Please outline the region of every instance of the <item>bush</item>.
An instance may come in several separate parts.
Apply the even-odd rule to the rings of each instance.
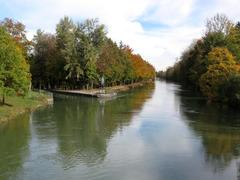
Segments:
[[[238,74],[234,74],[230,76],[229,80],[220,87],[220,98],[225,101],[230,105],[235,107],[239,107],[240,105],[240,75]]]

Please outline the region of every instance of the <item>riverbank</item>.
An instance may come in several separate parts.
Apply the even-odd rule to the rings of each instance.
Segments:
[[[12,106],[2,105],[0,107],[0,123],[13,119],[19,115],[24,113],[26,112],[30,112],[38,108],[39,107],[47,105],[51,103],[52,101],[52,97],[49,95],[43,93],[35,92],[30,92],[26,97],[16,96],[10,96],[6,97],[6,103],[11,105]]]
[[[65,90],[59,89],[51,91],[53,92],[65,94],[68,94],[84,96],[97,97],[99,97],[99,94],[103,93],[103,91],[105,92],[104,93],[109,95],[110,96],[117,93],[127,91],[131,89],[141,87],[145,85],[151,83],[155,83],[151,81],[146,81],[148,82],[139,82],[125,85],[121,85],[109,87],[104,88],[104,90],[98,88],[94,89],[85,90],[87,89],[79,90]]]

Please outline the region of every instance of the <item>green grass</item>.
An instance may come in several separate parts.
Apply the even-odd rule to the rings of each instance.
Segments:
[[[35,92],[31,91],[25,97],[19,96],[7,96],[5,102],[6,100],[6,103],[11,105],[13,106],[1,105],[0,106],[0,122],[3,121],[14,118],[15,117],[19,114],[29,111],[30,111],[42,105],[47,104],[47,99],[51,97],[50,96],[44,93]]]

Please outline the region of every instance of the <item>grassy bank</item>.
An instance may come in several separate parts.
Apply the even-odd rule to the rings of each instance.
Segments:
[[[30,92],[26,97],[16,96],[7,96],[6,99],[6,103],[12,106],[4,105],[0,105],[0,123],[14,118],[20,114],[30,111],[31,111],[41,106],[46,105],[50,102],[48,101],[52,99],[51,98],[49,95],[43,93],[35,92]]]

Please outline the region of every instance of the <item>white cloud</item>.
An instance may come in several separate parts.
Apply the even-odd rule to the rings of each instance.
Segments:
[[[203,14],[203,18],[206,18],[214,16],[217,13],[221,13],[225,14],[231,19],[234,21],[236,21],[240,20],[240,12],[238,8],[239,6],[240,8],[240,1],[238,0],[213,0],[212,6],[206,9],[204,13]]]
[[[146,59],[155,66],[157,70],[165,68],[175,62],[176,57],[179,57],[181,52],[189,45],[192,40],[200,37],[203,31],[204,21],[206,17],[212,16],[218,12],[222,12],[230,16],[232,19],[237,20],[236,17],[240,17],[240,11],[236,8],[240,6],[240,0],[214,0],[210,1],[202,0],[153,0],[100,0],[37,0],[9,0],[2,3],[9,12],[14,12],[12,16],[26,24],[29,31],[29,36],[32,36],[36,29],[40,28],[46,31],[54,32],[56,23],[65,15],[67,15],[78,21],[88,18],[99,18],[100,22],[106,24],[109,37],[116,41],[122,41],[128,44]],[[149,29],[145,28],[145,23],[154,24]]]
[[[174,2],[170,0],[160,0],[162,1],[157,0],[153,0],[150,7],[150,13],[145,16],[142,18],[146,21],[156,22],[172,26],[177,25],[184,22],[187,19],[194,9],[194,4],[196,0],[174,0]]]

